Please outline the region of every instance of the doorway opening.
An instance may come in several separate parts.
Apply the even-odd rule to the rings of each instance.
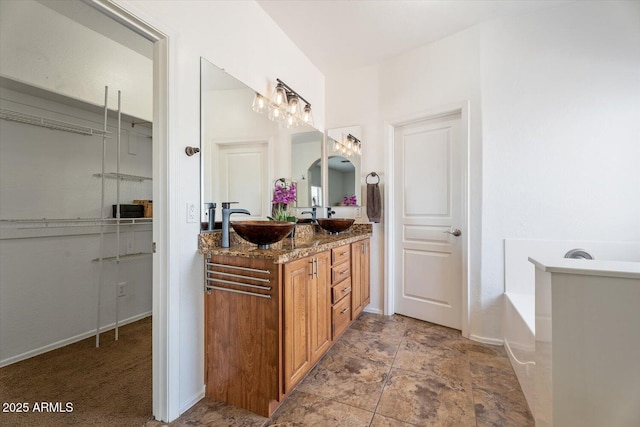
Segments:
[[[43,166],[28,168],[23,180],[3,179],[3,187],[15,183],[14,189],[3,193],[27,198],[24,205],[38,208],[28,212],[11,211],[10,216],[0,215],[2,219],[30,219],[34,221],[3,221],[1,244],[16,246],[29,252],[25,246],[39,239],[50,247],[52,269],[41,268],[32,297],[60,303],[58,308],[68,306],[51,317],[43,311],[28,312],[25,326],[43,330],[53,325],[59,336],[40,336],[40,342],[24,343],[9,337],[12,354],[2,355],[8,364],[53,349],[70,357],[67,367],[77,366],[80,350],[75,347],[90,330],[81,319],[93,318],[92,323],[101,336],[100,350],[106,350],[116,339],[104,332],[120,321],[118,344],[130,345],[124,354],[133,357],[133,364],[144,364],[146,373],[142,375],[148,383],[146,416],[153,414],[159,419],[168,419],[167,352],[166,303],[157,302],[166,286],[166,220],[165,172],[160,159],[166,157],[167,133],[167,41],[165,36],[113,4],[96,0],[83,2],[3,2],[3,14],[13,25],[5,31],[19,38],[13,50],[3,52],[3,63],[11,61],[15,70],[23,66],[25,72],[9,72],[3,67],[3,103],[30,116],[39,115],[54,122],[81,123],[80,128],[97,128],[94,106],[98,104],[88,93],[65,91],[71,86],[84,88],[81,74],[101,64],[108,53],[99,45],[95,50],[99,64],[92,62],[87,50],[61,46],[72,57],[52,56],[48,60],[79,65],[70,73],[55,73],[47,62],[28,62],[29,51],[20,41],[54,28],[84,32],[91,37],[69,38],[62,32],[55,33],[45,45],[55,51],[55,43],[88,43],[90,39],[127,47],[133,52],[130,57],[141,56],[137,49],[146,45],[150,73],[144,78],[149,85],[149,115],[138,114],[138,110],[123,115],[123,127],[122,168],[106,186],[108,192],[118,186],[122,196],[135,200],[156,200],[153,219],[128,218],[125,231],[122,209],[119,221],[94,207],[95,189],[106,174],[93,166],[100,161],[101,149],[94,144],[78,141],[77,128],[63,129],[53,127],[43,136],[24,122],[2,121],[3,132],[23,132],[15,138],[27,143],[18,150],[22,159]],[[98,264],[109,264],[107,254],[90,257],[87,253],[100,252],[93,239],[103,231],[118,262],[109,265],[104,286],[98,287],[104,308],[88,294],[95,295]],[[29,205],[28,188],[23,185],[27,180],[38,183],[34,188],[48,195]],[[145,356],[136,354],[137,340],[127,341],[131,334],[138,334],[141,329],[148,348]],[[3,278],[1,288],[3,302],[8,304],[16,295]],[[13,247],[2,251],[2,264],[6,267],[15,253]],[[39,72],[51,79],[54,87],[40,82],[33,76]],[[38,251],[30,253],[35,267],[44,259]],[[109,111],[105,127],[113,133],[113,113]],[[121,231],[119,245],[112,241],[115,227]],[[103,373],[97,381],[113,383],[113,378]],[[88,389],[98,390],[86,380],[78,379]],[[108,159],[114,159],[112,144],[106,151]],[[57,252],[55,239],[64,239]],[[96,327],[96,311],[103,315]],[[110,202],[99,209],[110,212]],[[38,400],[59,400],[39,395]],[[47,144],[58,138],[62,145]],[[143,302],[132,309],[131,301]],[[56,278],[60,288],[50,286]],[[22,32],[16,31],[16,25],[25,28]],[[123,100],[127,101],[127,91],[123,90]],[[129,103],[137,98],[129,93]],[[114,100],[106,100],[110,110]],[[137,399],[129,397],[129,407]],[[129,257],[124,263],[124,255],[142,255]],[[24,269],[25,274],[38,268]],[[89,23],[100,22],[93,28]],[[103,358],[94,363],[103,364]],[[29,67],[38,72],[30,73]]]

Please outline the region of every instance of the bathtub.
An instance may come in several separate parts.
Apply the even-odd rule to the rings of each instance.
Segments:
[[[536,338],[535,311],[535,268],[528,258],[562,259],[569,250],[579,248],[587,250],[597,260],[610,260],[640,262],[640,243],[636,242],[562,241],[539,240],[505,239],[505,285],[503,319],[503,338],[505,348],[531,411],[535,418],[538,404],[535,389],[536,366],[535,362]]]

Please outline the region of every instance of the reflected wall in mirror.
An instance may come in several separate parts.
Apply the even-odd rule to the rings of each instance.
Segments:
[[[328,202],[329,206],[362,206],[360,175],[361,177],[361,162],[360,155],[355,154],[348,156],[340,150],[336,149],[335,144],[336,141],[346,141],[349,134],[361,140],[361,130],[360,126],[351,126],[347,127],[330,129],[327,132],[327,147],[328,181]]]
[[[304,207],[321,206],[323,203],[322,180],[322,152],[323,134],[317,130],[309,131],[308,130],[297,133],[291,135],[291,162],[292,180],[297,184],[297,207]]]
[[[208,216],[203,203],[213,202],[217,204],[216,222],[221,220],[221,203],[226,201],[239,202],[235,207],[248,209],[252,216],[238,216],[237,220],[266,219],[270,215],[275,180],[281,177],[297,184],[299,193],[296,203],[289,206],[311,207],[315,196],[318,204],[322,204],[321,174],[311,167],[317,160],[321,166],[323,133],[308,125],[287,129],[281,124],[270,120],[267,114],[256,113],[251,108],[256,92],[204,58],[201,59],[201,222],[208,222]]]
[[[269,191],[271,179],[269,172],[271,144],[273,144],[274,124],[265,116],[254,113],[250,108],[256,92],[205,59],[201,59],[201,115],[202,205],[207,202],[216,202],[220,211],[220,203],[225,201],[238,202],[237,206],[249,210],[252,215],[241,219],[265,218],[268,214],[266,210],[269,204]]]

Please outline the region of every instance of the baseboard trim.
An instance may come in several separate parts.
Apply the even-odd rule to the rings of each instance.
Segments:
[[[383,313],[384,312],[380,309],[367,307],[362,310],[369,313],[382,315]]]
[[[207,386],[203,385],[200,391],[194,394],[192,397],[182,404],[181,403],[179,411],[181,415],[193,406],[198,402],[205,397],[205,391],[206,387]]]
[[[486,344],[492,345],[503,346],[505,342],[501,339],[492,338],[484,337],[472,334],[469,337],[469,339]]]
[[[85,339],[95,335],[95,329],[81,334],[46,345],[33,350],[16,355],[0,361],[0,368],[19,362],[62,347],[66,346]],[[149,311],[119,321],[119,327],[129,324],[147,317],[151,316],[153,312]],[[115,322],[104,326],[100,329],[100,333],[115,329]]]

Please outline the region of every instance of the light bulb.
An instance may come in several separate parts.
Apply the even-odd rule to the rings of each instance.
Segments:
[[[273,121],[279,121],[283,119],[282,111],[278,108],[274,106],[269,110],[269,119]]]
[[[258,113],[262,113],[266,110],[267,104],[266,100],[261,94],[257,93],[256,94],[253,101],[252,108],[253,111]]]
[[[288,105],[288,112],[292,115],[297,115],[299,111],[299,101],[297,96],[293,95],[289,100]]]
[[[278,84],[274,92],[274,94],[273,99],[275,104],[279,107],[287,103],[287,98],[285,90],[283,85],[279,83]]]
[[[311,111],[311,106],[308,104],[306,104],[303,110],[302,117],[302,121],[307,124],[312,125],[313,125],[313,119]]]

